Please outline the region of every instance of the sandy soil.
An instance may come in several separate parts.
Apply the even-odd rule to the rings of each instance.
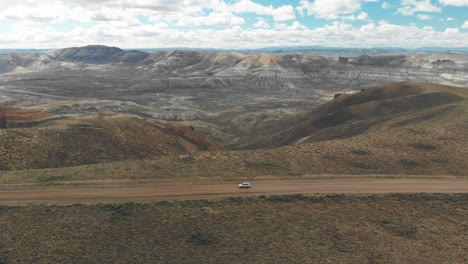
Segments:
[[[298,180],[274,180],[252,181],[252,189],[239,189],[236,182],[148,182],[136,184],[117,184],[109,182],[88,186],[55,186],[30,189],[6,189],[0,190],[0,204],[56,203],[64,204],[77,203],[104,203],[138,201],[153,201],[212,198],[234,196],[248,196],[290,194],[339,193],[360,194],[397,193],[416,193],[420,192],[433,193],[461,193],[468,192],[468,179],[383,179],[356,178],[352,179],[320,179]]]

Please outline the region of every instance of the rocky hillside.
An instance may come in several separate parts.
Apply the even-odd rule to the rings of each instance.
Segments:
[[[0,129],[0,170],[7,170],[41,168],[64,167],[83,164],[89,164],[130,159],[139,159],[174,154],[186,154],[201,151],[221,150],[218,145],[205,139],[197,134],[192,127],[173,127],[155,126],[137,118],[129,117],[122,117],[118,118],[78,119],[52,121],[37,127]]]
[[[335,99],[295,119],[296,123],[285,128],[276,127],[277,131],[270,130],[271,136],[264,136],[252,139],[251,143],[247,143],[241,147],[254,148],[261,148],[270,147],[351,137],[372,131],[384,129],[387,123],[396,118],[419,116],[413,121],[417,123],[419,119],[430,119],[449,111],[456,107],[460,107],[468,103],[468,89],[421,83],[406,82],[384,85],[379,87],[364,89],[360,92],[355,94],[337,94]],[[429,112],[433,112],[432,114],[425,116]],[[285,122],[292,122],[288,118]]]
[[[90,45],[90,46],[71,48],[61,49],[54,52],[55,59],[69,61],[74,61],[95,64],[100,64],[120,62],[129,63],[137,63],[147,58],[150,54],[139,51],[124,51],[119,48],[115,47],[110,47],[98,45]]]
[[[0,129],[12,128],[25,127],[30,127],[53,119],[60,118],[57,116],[37,109],[31,110],[15,108],[7,105],[0,105]]]

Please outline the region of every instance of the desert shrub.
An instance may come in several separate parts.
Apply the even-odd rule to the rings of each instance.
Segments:
[[[39,182],[43,182],[58,181],[64,181],[69,179],[69,176],[66,176],[63,175],[59,176],[43,176],[39,177]]]
[[[227,197],[225,200],[231,203],[238,204],[242,204],[244,201],[245,200],[241,197]]]
[[[446,158],[434,158],[436,159],[431,159],[432,162],[439,163],[450,163],[450,159]]]
[[[401,159],[399,162],[405,166],[408,167],[414,167],[418,165],[420,163],[414,160],[406,159]]]
[[[191,163],[195,162],[195,158],[190,155],[189,155],[182,157],[180,160],[185,163]]]
[[[301,194],[294,194],[292,195],[273,195],[268,198],[269,201],[276,202],[290,202],[297,201],[305,200],[309,199],[305,196]]]
[[[456,169],[456,168],[454,169],[448,169],[449,174],[462,176],[466,176],[467,174],[467,172],[461,169]]]
[[[140,204],[132,202],[127,202],[129,203],[117,204],[118,203],[113,204],[109,204],[97,205],[97,207],[104,211],[111,212],[113,217],[117,218],[129,216],[130,215],[132,211],[139,209],[137,208],[145,205],[141,204]]]
[[[216,244],[217,239],[216,238],[215,236],[209,233],[205,232],[198,231],[194,231],[190,234],[189,238],[189,242],[195,245],[211,245]]]
[[[0,212],[5,212],[11,209],[11,207],[9,206],[4,205],[0,205]]]
[[[288,195],[273,195],[269,197],[269,201],[274,202],[291,202],[292,200],[290,196]]]
[[[384,229],[393,234],[401,237],[410,238],[415,238],[418,232],[418,228],[417,227],[413,222],[409,220],[401,221],[396,222],[387,220],[382,220],[381,225]]]
[[[154,205],[163,206],[161,207],[169,206],[170,204],[170,202],[165,200],[163,201],[159,201],[154,203]]]
[[[253,197],[247,197],[244,199],[245,201],[250,203],[255,202],[255,198]]]
[[[258,162],[245,161],[245,166],[251,168],[272,168],[277,167],[277,164],[275,162],[265,161],[256,161]]]
[[[8,264],[8,261],[6,256],[0,256],[0,264]]]
[[[359,149],[355,149],[351,151],[352,154],[359,155],[367,155],[371,154],[371,151],[367,150]]]
[[[410,146],[417,149],[428,150],[434,150],[438,148],[435,145],[427,143],[417,142],[419,143],[414,143],[410,144]]]
[[[302,194],[292,194],[294,195],[290,195],[290,198],[294,200],[304,200],[306,197]]]
[[[353,162],[352,161],[351,166],[358,168],[365,169],[374,169],[378,168],[378,166],[374,164],[372,164],[365,162]]]

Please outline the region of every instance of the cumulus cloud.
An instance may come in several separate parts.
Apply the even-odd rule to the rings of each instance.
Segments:
[[[302,24],[296,19],[294,7],[288,4],[277,6],[256,3],[255,0],[93,0],[46,0],[42,1],[26,0],[0,0],[0,23],[5,22],[10,25],[8,30],[0,31],[0,48],[58,48],[91,44],[99,44],[129,48],[174,47],[198,47],[251,48],[268,46],[307,45],[317,45],[346,47],[353,46],[357,47],[390,46],[410,47],[429,46],[468,47],[468,20],[459,28],[448,28],[442,31],[429,27],[419,27],[415,25],[394,25],[387,21],[373,23],[368,14],[362,10],[362,5],[372,0],[303,0],[299,2],[298,10],[304,14],[327,19],[338,19],[313,28],[307,21]],[[447,3],[455,4],[455,0],[440,1],[438,7],[434,2],[422,0],[401,0],[403,13],[417,15],[421,20],[429,12],[436,12]],[[248,18],[242,16],[246,13],[258,15],[250,28],[246,26]],[[58,29],[57,25],[69,25],[70,30]],[[361,21],[355,25],[351,21]]]
[[[383,2],[381,6],[381,8],[386,9],[392,8],[394,6],[392,5],[391,4],[387,2]]]
[[[235,13],[254,13],[257,15],[265,15],[272,16],[274,21],[283,21],[292,20],[296,18],[294,11],[294,8],[290,5],[286,5],[275,8],[271,6],[265,6],[254,2],[250,0],[241,0],[232,4],[227,4],[223,1],[216,3],[212,4],[212,8],[217,11],[225,11]]]
[[[43,23],[70,22],[88,22],[90,19],[90,12],[87,10],[80,7],[72,7],[74,8],[67,7],[60,3],[45,3],[39,6],[29,5],[19,2],[15,5],[11,4],[6,4],[0,11],[0,21],[15,20]]]
[[[232,3],[227,3],[223,0],[121,0],[117,1],[107,0],[51,0],[47,1],[15,0],[16,1],[4,0],[0,0],[0,20],[23,20],[27,19],[40,22],[68,21],[72,20],[81,22],[112,20],[112,18],[103,13],[103,9],[110,9],[116,12],[125,12],[130,15],[136,16],[140,15],[155,16],[168,20],[177,20],[187,16],[194,17],[198,17],[202,14],[207,12],[240,14],[241,13],[253,13],[259,15],[271,16],[276,21],[286,21],[296,19],[294,8],[290,5],[283,5],[275,8],[270,5],[268,6],[256,3],[251,0],[239,0]]]
[[[418,14],[417,17],[419,20],[428,20],[432,19],[432,16],[431,15],[423,14]]]
[[[278,21],[285,21],[292,20],[296,18],[294,11],[294,9],[292,6],[288,5],[289,6],[283,6],[275,9],[274,8],[272,13],[273,19],[273,20]]]
[[[230,27],[238,25],[241,25],[245,23],[245,21],[242,17],[236,16],[231,13],[226,12],[220,13],[215,13],[213,12],[206,16],[192,17],[183,17],[179,19],[177,25],[180,26],[191,26],[189,27],[207,26]]]
[[[371,21],[371,20],[366,12],[360,12],[359,14],[355,15],[346,16],[340,17],[344,20],[357,21],[362,21],[367,20]]]
[[[366,2],[375,2],[375,0],[315,0],[313,3],[308,0],[301,0],[297,10],[303,14],[314,15],[319,18],[330,19],[337,19],[341,15],[352,14],[360,10],[363,3]]]
[[[254,28],[261,28],[265,29],[270,28],[270,24],[265,21],[266,20],[261,19],[259,20],[255,23],[253,25]]]
[[[457,28],[446,28],[445,32],[444,30],[444,35],[448,37],[455,36],[459,34],[460,32],[461,31]]]
[[[439,0],[439,4],[440,3],[444,5],[449,5],[461,7],[465,6],[466,8],[468,5],[468,0]]]
[[[213,1],[207,0],[208,1],[198,0],[188,0],[190,1],[182,0],[155,0],[157,1],[149,0],[122,0],[117,2],[117,4],[124,8],[131,8],[144,9],[162,12],[174,12],[191,13],[195,13],[200,11],[206,8],[211,6]],[[108,1],[102,1],[105,3]]]
[[[293,30],[295,31],[300,30],[304,30],[308,28],[297,21],[294,21],[292,25],[288,27],[289,30]]]
[[[397,12],[403,15],[412,15],[416,12],[441,12],[442,10],[440,7],[432,5],[431,0],[401,0],[401,6],[403,7],[398,8]]]
[[[370,23],[360,26],[354,26],[350,23],[334,21],[318,28],[308,28],[295,20],[290,26],[284,23],[276,23],[272,29],[256,28],[244,29],[239,26],[217,29],[219,30],[196,28],[191,30],[176,28],[158,27],[150,25],[142,25],[132,28],[119,28],[106,24],[98,24],[88,28],[81,27],[69,32],[61,32],[52,28],[40,28],[29,25],[15,25],[14,33],[1,34],[2,43],[17,43],[18,47],[54,48],[85,45],[91,43],[97,43],[128,48],[163,47],[214,47],[237,48],[251,48],[269,46],[308,45],[319,45],[343,47],[355,46],[360,47],[389,46],[408,47],[429,46],[468,47],[468,32],[463,32],[456,28],[448,28],[443,31],[438,31],[431,27],[404,26],[385,23],[378,24]]]
[[[289,26],[285,23],[275,23],[274,25],[274,29],[277,30],[283,30],[287,28]]]

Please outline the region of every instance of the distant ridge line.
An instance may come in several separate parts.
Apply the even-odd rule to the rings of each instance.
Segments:
[[[172,47],[138,48],[121,48],[125,51],[134,51],[136,50],[146,52],[177,50],[188,50],[210,52],[232,52],[255,53],[263,52],[270,53],[295,53],[316,52],[318,51],[328,53],[326,52],[343,53],[349,52],[390,51],[397,51],[410,54],[417,52],[468,52],[468,47],[423,47],[415,48],[393,47],[372,47],[368,48],[364,47],[358,48],[337,47],[315,46],[287,46],[283,47],[279,46],[278,47],[248,48],[205,48],[183,47]],[[43,52],[52,50],[65,49],[63,48],[37,49],[33,48],[25,49],[5,48],[7,49],[0,49],[0,54],[11,53],[26,53]],[[87,45],[90,46],[101,46],[106,47],[106,45]],[[70,46],[65,48],[71,48]]]

